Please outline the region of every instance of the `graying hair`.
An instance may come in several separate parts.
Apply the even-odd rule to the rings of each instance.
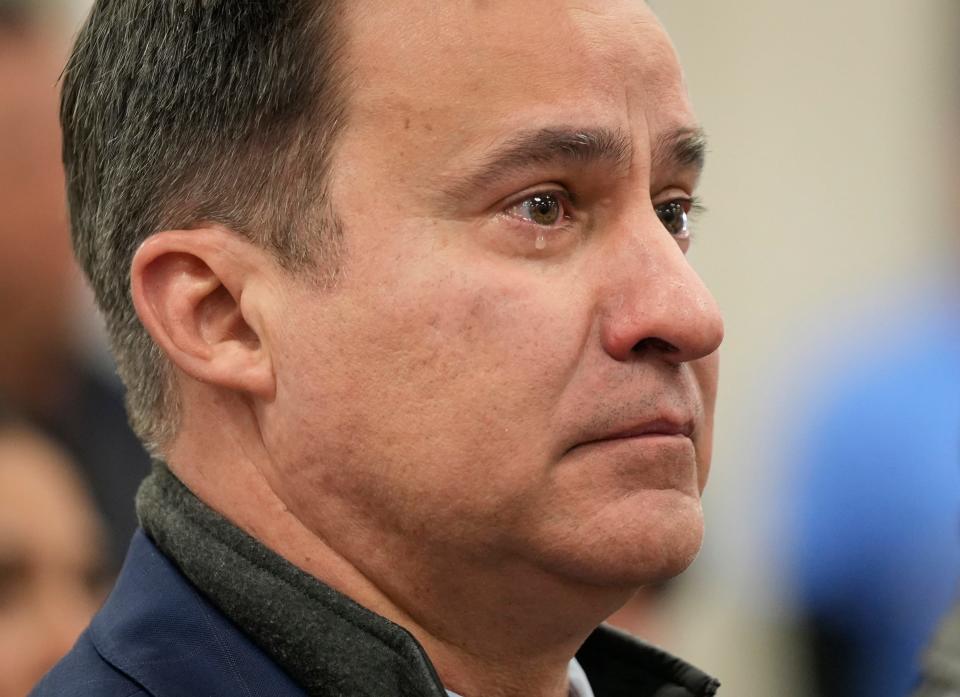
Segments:
[[[263,246],[291,271],[317,266],[334,257],[340,234],[323,190],[331,146],[343,122],[342,80],[335,74],[342,43],[338,40],[337,1],[323,0],[97,0],[79,35],[63,75],[61,118],[64,134],[63,152],[75,252],[91,284],[104,318],[119,372],[127,388],[127,409],[132,426],[151,451],[159,453],[176,432],[180,409],[170,363],[139,322],[130,296],[130,265],[135,250],[148,236],[165,229],[187,229],[206,223],[219,223]]]

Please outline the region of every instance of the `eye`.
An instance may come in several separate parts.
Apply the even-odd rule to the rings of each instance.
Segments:
[[[657,215],[664,226],[671,235],[677,239],[684,240],[690,238],[689,219],[689,212],[692,205],[691,201],[687,199],[678,199],[655,206],[655,210]]]
[[[509,208],[507,214],[541,227],[552,227],[566,218],[566,206],[559,193],[537,193],[522,200]]]

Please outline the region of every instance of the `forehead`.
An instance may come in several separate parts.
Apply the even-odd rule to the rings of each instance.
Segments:
[[[408,139],[417,141],[418,154],[425,145],[441,150],[445,138],[461,148],[488,145],[510,130],[556,124],[601,126],[628,131],[636,138],[648,140],[657,131],[692,125],[694,120],[687,98],[681,70],[670,41],[646,4],[637,0],[445,0],[408,0],[388,3],[364,0],[351,4],[347,20],[348,62],[351,78],[350,129],[367,137],[376,129],[396,147]]]

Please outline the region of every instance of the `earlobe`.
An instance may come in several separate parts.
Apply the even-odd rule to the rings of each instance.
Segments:
[[[257,308],[260,292],[267,284],[259,283],[259,274],[269,261],[258,247],[228,230],[213,227],[188,230],[163,231],[152,236],[136,251],[131,268],[131,293],[136,310],[146,329],[172,362],[186,375],[198,381],[269,400],[274,397],[275,381],[268,343],[259,320],[262,315]]]

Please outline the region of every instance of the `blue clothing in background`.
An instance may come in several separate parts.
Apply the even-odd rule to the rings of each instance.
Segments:
[[[792,456],[793,475],[785,497],[791,524],[787,544],[788,567],[800,611],[813,636],[821,696],[905,697],[917,679],[920,652],[956,595],[960,578],[960,316],[957,304],[924,297],[901,306],[902,314],[889,317],[877,331],[837,332],[830,345],[856,348],[840,358],[842,368],[828,372]]]

